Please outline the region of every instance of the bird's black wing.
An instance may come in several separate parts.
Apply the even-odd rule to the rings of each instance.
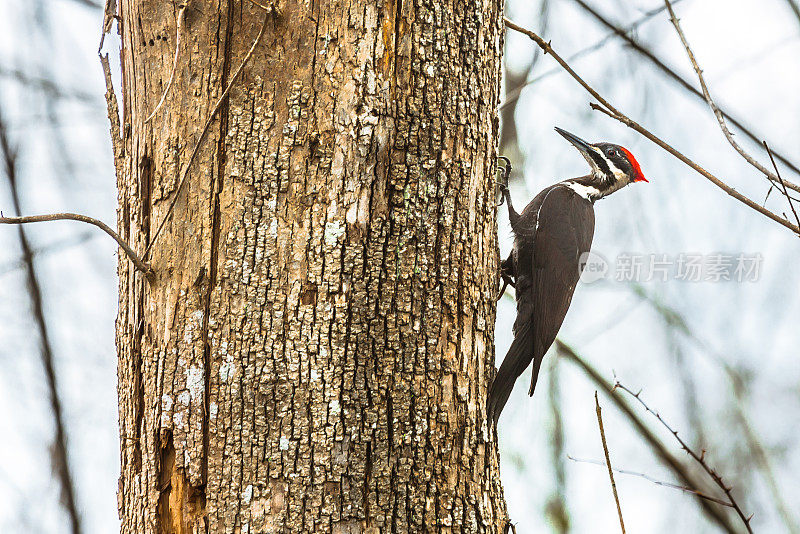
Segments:
[[[533,241],[525,250],[532,251],[529,258],[520,252],[516,258],[516,286],[517,316],[514,326],[515,338],[504,360],[492,385],[489,396],[489,416],[497,421],[516,380],[533,360],[534,364],[529,395],[533,393],[542,359],[555,338],[569,307],[573,293],[580,275],[579,259],[582,254],[590,250],[594,227],[594,213],[591,203],[566,186],[557,186],[546,192],[538,211],[537,224],[534,234],[528,237]]]

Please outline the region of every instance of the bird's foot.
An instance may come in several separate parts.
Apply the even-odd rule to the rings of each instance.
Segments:
[[[512,169],[512,165],[511,164],[510,159],[504,156],[498,156],[497,159],[502,161],[506,163],[503,167],[499,167],[503,172],[503,180],[507,185],[507,180],[510,173]]]
[[[498,295],[497,300],[499,301],[503,296],[508,286],[515,287],[514,281],[507,274],[503,273],[501,276],[502,278],[503,284]]]
[[[497,301],[499,301],[503,296],[508,285],[509,285],[507,280],[503,279],[503,283],[502,288],[501,288],[497,297]]]
[[[496,203],[495,208],[499,208],[500,207],[504,204],[505,200],[505,191],[508,189],[506,185],[498,181],[495,181],[495,184],[499,186],[500,198],[500,202]]]
[[[505,260],[501,262],[499,274],[503,284],[497,299],[499,301],[504,294],[506,289],[509,285],[515,288],[515,272],[513,258],[513,253]]]
[[[498,161],[498,169],[502,171],[502,176],[501,180],[495,180],[496,185],[498,185],[501,198],[496,207],[499,207],[503,205],[508,188],[508,180],[512,167],[510,160],[504,156],[498,156],[498,160],[505,162],[505,166],[500,166]]]

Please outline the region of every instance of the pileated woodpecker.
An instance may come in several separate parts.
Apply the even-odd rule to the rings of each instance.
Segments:
[[[628,150],[618,145],[607,143],[591,144],[568,132],[556,127],[557,132],[575,146],[592,168],[589,175],[560,182],[544,189],[518,214],[513,207],[507,184],[501,183],[502,201],[507,203],[514,240],[512,252],[501,265],[502,295],[509,284],[516,289],[517,317],[513,326],[514,340],[492,384],[488,399],[488,415],[496,424],[516,380],[533,360],[533,365],[529,396],[533,395],[542,359],[553,342],[566,314],[583,266],[579,264],[581,256],[590,251],[594,228],[593,202],[634,182],[646,181],[638,162]],[[506,158],[505,178],[511,168]]]

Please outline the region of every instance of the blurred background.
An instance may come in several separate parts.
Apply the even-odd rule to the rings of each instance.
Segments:
[[[616,483],[628,532],[721,532],[724,528],[702,510],[695,495],[658,483],[683,484],[586,370],[590,365],[608,385],[617,380],[634,390],[724,477],[757,532],[800,532],[800,367],[798,360],[800,302],[797,236],[736,201],[635,132],[589,108],[589,95],[523,35],[507,32],[501,151],[516,164],[510,187],[518,208],[554,181],[585,174],[585,162],[552,128],[557,125],[591,141],[611,141],[627,147],[637,158],[650,184],[638,184],[596,203],[595,262],[606,270],[579,285],[560,336],[573,350],[572,357],[553,349],[544,362],[534,398],[526,397],[528,374],[522,376],[500,420],[502,474],[509,511],[518,533],[615,532],[620,528],[605,466],[596,420],[593,392],[599,390],[612,464],[633,474],[616,473]],[[116,494],[119,456],[114,335],[116,308],[116,246],[103,233],[85,225],[66,222],[24,226],[24,241],[15,226],[0,229],[0,532],[71,533],[69,508],[79,513],[84,533],[117,532]],[[13,165],[0,157],[0,210],[11,216],[17,203],[24,215],[72,210],[113,224],[116,220],[116,193],[102,76],[96,53],[101,21],[100,0],[0,0],[0,120]],[[761,203],[770,189],[768,181],[731,149],[707,105],[677,80],[699,87],[679,40],[659,0],[507,0],[507,17],[543,36],[591,84],[613,104],[740,191]],[[800,165],[800,11],[796,0],[680,0],[675,7],[718,105],[795,165]],[[697,480],[708,481],[667,430],[638,404],[633,412]],[[512,297],[499,302],[497,329],[498,365],[509,345],[515,312]],[[64,432],[73,499],[62,490],[57,428]],[[770,163],[760,146],[735,127],[736,139],[764,164]],[[785,198],[774,190],[765,201],[768,208],[793,218]],[[499,227],[503,258],[511,248],[511,233],[503,207]],[[744,525],[721,506],[711,504],[739,533]],[[55,418],[50,383],[55,376],[61,416]],[[800,175],[779,162],[783,177],[798,183]],[[29,290],[30,256],[39,288]],[[699,489],[724,498],[720,489],[708,484]],[[685,270],[689,260],[702,266],[699,272]],[[45,365],[48,346],[53,366]]]

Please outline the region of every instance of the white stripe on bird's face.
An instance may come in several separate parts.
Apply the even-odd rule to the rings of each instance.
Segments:
[[[593,147],[595,151],[605,162],[613,174],[616,182],[622,182],[625,186],[630,180],[627,174],[616,166],[613,161],[608,158],[603,152],[603,151],[595,147]]]
[[[625,172],[615,165],[613,161],[607,157],[601,149],[591,145],[592,150],[600,160],[604,162],[608,170],[602,168],[594,158],[592,154],[584,154],[585,158],[592,168],[592,174],[603,187],[583,186],[576,183],[577,187],[572,188],[583,197],[593,201],[606,196],[622,188],[631,183],[631,179]],[[607,172],[611,171],[611,177]]]

